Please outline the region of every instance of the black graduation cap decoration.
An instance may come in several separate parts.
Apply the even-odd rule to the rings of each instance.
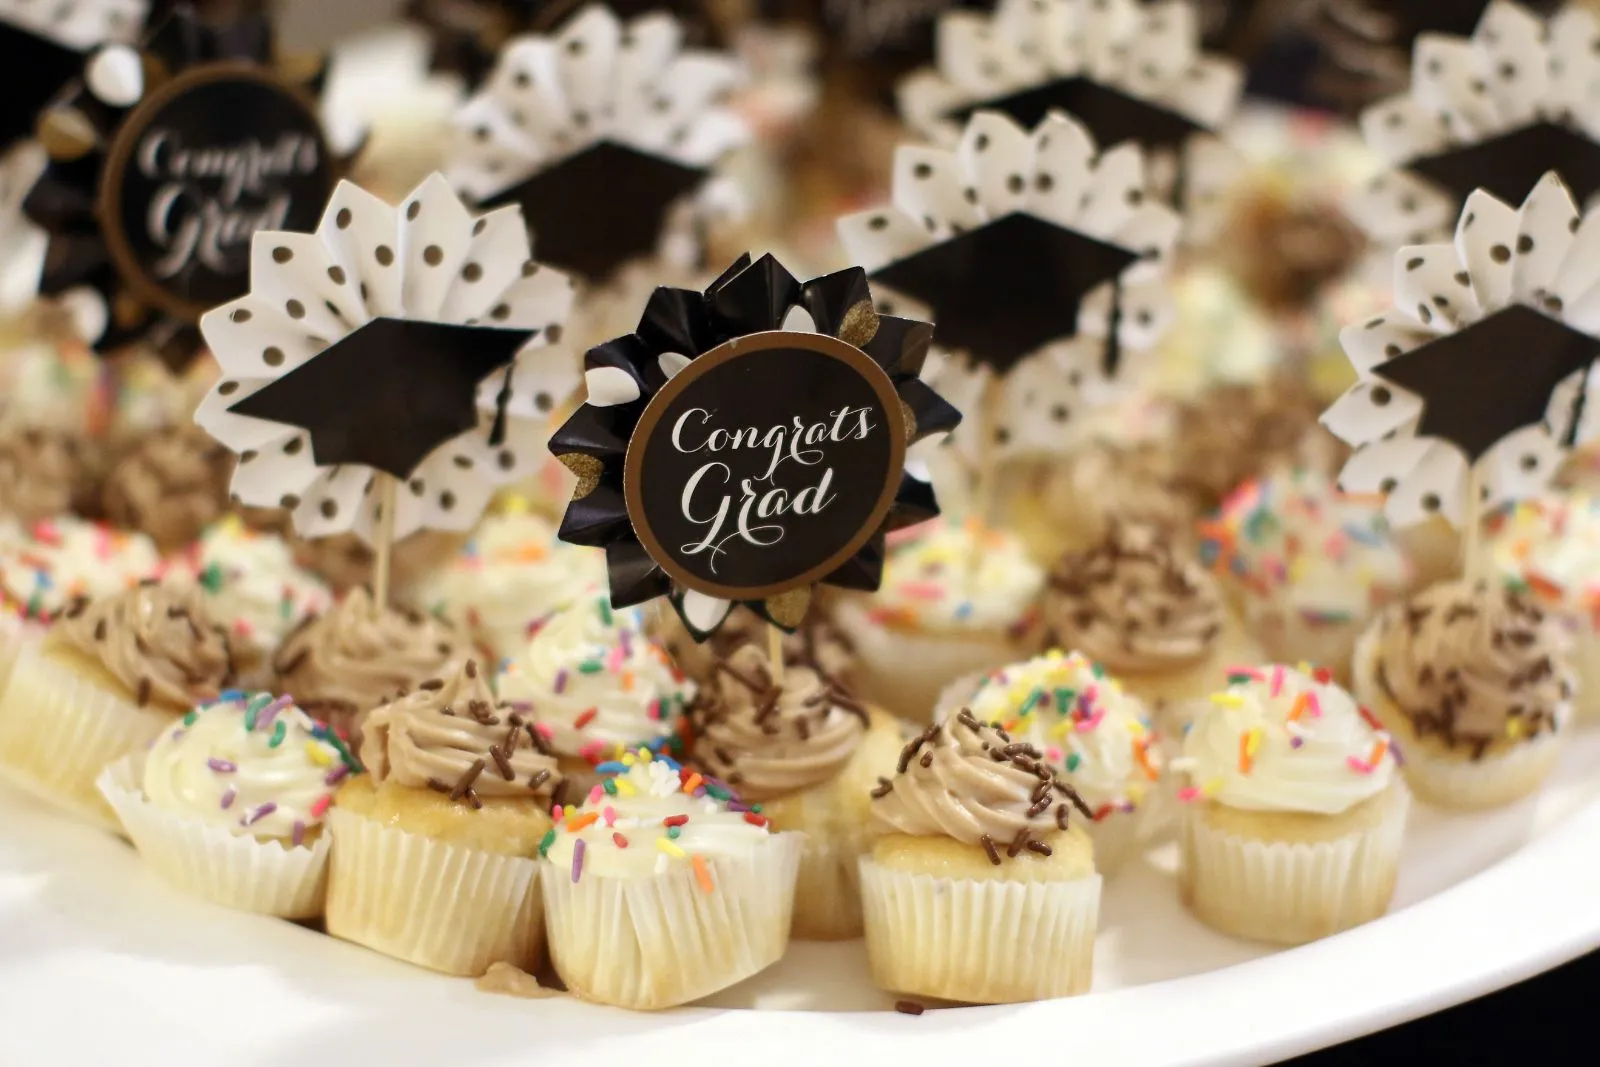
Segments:
[[[90,0],[69,4],[39,2],[35,0],[0,0],[0,105],[0,151],[31,135],[40,110],[83,71],[86,62],[100,46],[135,40],[143,28],[147,10],[146,0]]]
[[[51,161],[24,203],[25,213],[50,235],[40,291],[63,300],[85,340],[101,353],[112,353],[133,342],[149,343],[175,370],[184,367],[199,350],[198,317],[207,309],[247,290],[250,234],[261,229],[311,227],[362,135],[349,123],[325,126],[313,93],[320,91],[320,66],[293,72],[278,64],[270,25],[264,14],[221,23],[203,21],[191,8],[179,8],[147,36],[138,48],[116,44],[98,50],[75,82],[38,117],[38,133]],[[221,173],[196,174],[187,160],[222,157],[254,161]]]
[[[1593,298],[1595,256],[1600,256],[1600,217],[1582,217],[1563,181],[1552,172],[1543,177],[1518,209],[1481,190],[1467,197],[1454,242],[1406,247],[1396,252],[1396,309],[1340,334],[1360,379],[1322,417],[1328,428],[1357,449],[1340,477],[1346,491],[1384,493],[1389,519],[1401,526],[1438,514],[1467,527],[1488,508],[1538,492],[1553,478],[1568,450],[1593,433],[1592,366],[1600,354],[1600,338],[1566,313]]]
[[[1499,0],[1486,6],[1471,38],[1427,33],[1417,40],[1409,90],[1370,106],[1359,119],[1366,142],[1390,165],[1350,199],[1349,213],[1375,241],[1389,246],[1435,239],[1452,225],[1469,193],[1481,188],[1510,203],[1519,203],[1547,171],[1556,171],[1583,204],[1600,189],[1600,100],[1591,89],[1600,73],[1600,58],[1590,45],[1600,33],[1600,22],[1593,13],[1570,4],[1548,20],[1517,4]]]
[[[932,334],[927,324],[877,313],[860,267],[801,283],[770,255],[754,262],[744,255],[704,292],[659,287],[650,298],[636,332],[595,347],[586,356],[587,401],[550,439],[550,449],[580,480],[560,528],[563,540],[606,549],[613,605],[620,607],[667,595],[698,640],[715,631],[741,603],[778,627],[791,630],[802,621],[815,583],[872,591],[880,582],[886,533],[938,514],[932,488],[904,470],[906,448],[925,437],[954,430],[961,416],[918,378]]]
[[[1052,112],[1065,112],[1086,127],[1097,143],[1110,147],[1130,140],[1172,169],[1168,175],[1149,174],[1151,187],[1184,212],[1192,240],[1209,238],[1221,218],[1221,194],[1240,166],[1231,151],[1210,135],[1234,111],[1242,86],[1242,73],[1233,62],[1199,51],[1199,27],[1193,7],[1185,4],[1119,5],[1077,3],[1072,0],[1001,0],[992,17],[966,12],[947,14],[940,22],[936,64],[910,76],[900,86],[901,113],[916,130],[949,142],[975,111],[997,110],[1030,129]]]
[[[719,101],[740,79],[740,66],[730,55],[682,49],[682,26],[666,14],[650,14],[625,23],[604,6],[588,6],[550,36],[530,35],[511,39],[482,88],[460,109],[449,175],[458,188],[481,205],[518,204],[527,218],[539,258],[595,284],[605,282],[627,261],[655,255],[667,234],[679,234],[699,245],[695,197],[706,184],[712,165],[749,135],[743,122]]]
[[[526,230],[514,207],[476,217],[435,174],[394,207],[346,181],[338,185],[313,233],[266,232],[256,235],[251,260],[251,292],[205,315],[199,324],[221,367],[221,378],[196,410],[196,422],[240,456],[231,491],[246,506],[289,508],[297,531],[310,539],[352,530],[382,544],[420,529],[470,529],[497,488],[528,476],[543,464],[544,413],[567,397],[579,382],[576,368],[545,345],[565,320],[573,300],[570,280],[529,260]]]
[[[1165,265],[1181,225],[1172,210],[1143,196],[1141,149],[1130,143],[1102,154],[1081,124],[1055,112],[1030,133],[996,112],[978,112],[968,124],[956,149],[903,145],[896,154],[892,204],[840,219],[839,233],[849,255],[868,270],[882,305],[925,315],[935,323],[935,344],[943,351],[964,353],[979,373],[1004,376],[1027,373],[1030,387],[994,413],[1006,447],[1021,450],[1060,448],[1064,428],[1085,397],[1120,378],[1125,354],[1148,350],[1168,322]],[[1040,402],[1039,380],[1053,376],[1058,381],[1047,401]],[[1023,371],[1032,361],[1049,363],[1054,375]]]

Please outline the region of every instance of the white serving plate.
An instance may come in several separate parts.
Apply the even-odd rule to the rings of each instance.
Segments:
[[[696,1007],[652,1016],[596,1007],[566,997],[526,1000],[477,993],[470,982],[434,976],[289,923],[230,913],[179,895],[142,868],[129,845],[0,791],[0,1064],[216,1066],[413,1064],[483,1067],[645,1055],[651,1064],[843,1062],[983,1063],[1021,1041],[1030,1058],[1123,1066],[1264,1064],[1404,1021],[1515,982],[1600,945],[1600,730],[1579,734],[1552,782],[1538,798],[1486,815],[1447,815],[1415,805],[1394,910],[1382,921],[1288,952],[1233,940],[1203,928],[1177,904],[1170,844],[1107,886],[1092,995],[1020,1006],[932,1010],[917,1018],[888,1011],[893,1000],[869,986],[862,945],[795,944],[781,965]]]

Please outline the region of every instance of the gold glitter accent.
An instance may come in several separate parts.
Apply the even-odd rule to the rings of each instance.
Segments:
[[[573,494],[573,500],[583,499],[593,492],[598,485],[604,467],[598,458],[579,453],[567,453],[558,456],[559,461],[579,479]]]
[[[915,441],[917,434],[917,418],[915,412],[905,400],[901,397],[900,405],[905,427],[905,439],[908,446]]]
[[[324,72],[326,65],[324,59],[315,52],[297,51],[280,58],[276,66],[276,73],[289,84],[300,85],[311,83]]]
[[[52,159],[60,161],[72,161],[83,157],[97,146],[98,135],[90,119],[79,109],[62,107],[50,110],[42,114],[37,124],[37,136]]]
[[[113,319],[118,326],[124,328],[133,328],[141,321],[147,310],[145,304],[129,291],[124,290],[118,292],[113,299],[111,309]]]
[[[880,325],[880,317],[869,300],[861,300],[849,308],[841,323],[838,335],[839,339],[855,347],[864,349],[875,337]]]
[[[800,626],[808,611],[811,598],[811,588],[806,586],[779,594],[765,599],[764,606],[768,617],[779,627],[792,630]]]

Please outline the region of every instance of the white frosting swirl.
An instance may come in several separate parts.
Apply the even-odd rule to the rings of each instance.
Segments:
[[[1184,739],[1183,756],[1172,767],[1186,771],[1199,794],[1229,808],[1262,811],[1338,814],[1382,792],[1393,780],[1396,764],[1390,738],[1363,715],[1355,700],[1336,684],[1319,682],[1295,669],[1274,665],[1258,668],[1212,697],[1212,705],[1199,715]]]
[[[885,624],[932,630],[972,630],[1009,629],[1022,625],[1044,586],[1045,574],[1028,556],[1023,541],[1008,533],[983,527],[975,522],[936,520],[911,540],[891,550],[885,562],[881,587],[872,602],[874,611]]]
[[[1520,501],[1492,520],[1492,556],[1496,569],[1511,580],[1513,585],[1526,586],[1545,606],[1592,621],[1600,601],[1600,501],[1584,492]]]
[[[766,819],[731,801],[727,791],[716,783],[698,784],[692,794],[683,788],[700,776],[681,771],[675,762],[662,758],[641,760],[630,754],[626,770],[607,780],[610,788],[598,788],[582,806],[559,811],[552,839],[541,852],[561,869],[573,869],[577,842],[584,842],[583,856],[574,877],[587,873],[621,877],[645,877],[665,871],[673,864],[692,863],[694,857],[744,856],[773,838]],[[670,828],[663,820],[686,815],[681,824]]]
[[[337,783],[355,767],[325,728],[285,697],[274,698],[270,693],[245,694],[234,691],[223,700],[194,709],[175,726],[158,737],[145,758],[142,786],[146,799],[160,810],[228,829],[232,834],[299,844],[322,823]]]
[[[290,547],[278,536],[251,531],[236,516],[228,516],[208,529],[195,547],[193,563],[210,617],[227,628],[234,646],[266,655],[278,647],[286,635],[308,617],[326,610],[332,602],[331,590],[317,577],[295,564]]]
[[[62,516],[24,526],[13,522],[0,523],[0,605],[24,618],[51,621],[78,597],[100,598],[110,596],[158,575],[162,565],[155,544],[147,537],[69,516]]]
[[[617,746],[650,745],[670,737],[696,687],[678,672],[663,649],[646,636],[644,617],[638,608],[613,609],[603,595],[576,603],[549,618],[502,669],[495,686],[501,698],[548,729],[547,741],[558,754],[597,761],[608,758]]]
[[[1009,666],[986,677],[968,704],[977,720],[1000,723],[1011,735],[1036,746],[1051,769],[1076,790],[1098,819],[1135,810],[1161,775],[1162,763],[1146,707],[1101,668],[1077,651],[1069,655],[1056,650],[1023,663]]]

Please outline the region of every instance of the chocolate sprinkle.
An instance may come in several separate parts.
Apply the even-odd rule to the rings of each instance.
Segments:
[[[914,1016],[919,1016],[923,1014],[925,1010],[924,1005],[915,1001],[907,1000],[897,1000],[894,1006],[896,1012],[903,1014]]]
[[[980,843],[992,864],[998,867],[1001,863],[1001,859],[995,843],[992,837],[987,834],[983,834],[980,839]]]

